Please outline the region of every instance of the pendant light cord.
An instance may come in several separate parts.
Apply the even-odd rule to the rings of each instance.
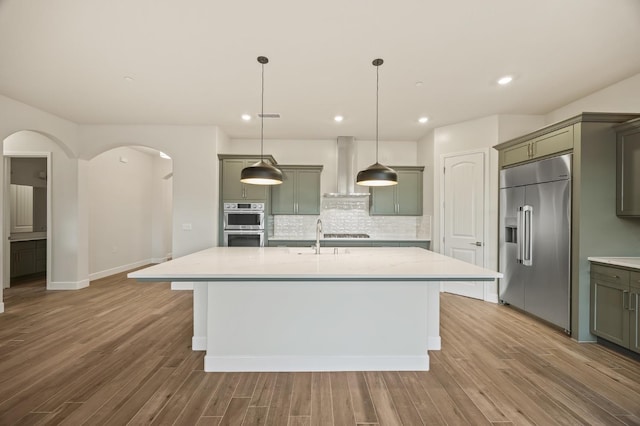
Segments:
[[[262,68],[261,95],[261,156],[260,158],[262,163],[263,161],[263,144],[264,122],[264,63],[261,64]]]
[[[378,163],[378,144],[379,146],[378,138],[379,140],[378,133],[378,126],[379,114],[378,110],[379,106],[379,65],[376,65],[376,163]]]

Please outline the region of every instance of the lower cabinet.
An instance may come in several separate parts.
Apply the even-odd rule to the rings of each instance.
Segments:
[[[17,241],[11,243],[11,266],[10,277],[16,277],[43,272],[46,270],[46,240],[35,240],[33,241]]]
[[[595,335],[626,348],[640,353],[640,315],[638,311],[640,304],[640,272],[593,263],[591,263],[591,332]]]

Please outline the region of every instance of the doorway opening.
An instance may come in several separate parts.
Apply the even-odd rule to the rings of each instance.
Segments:
[[[14,152],[4,151],[5,183],[3,190],[5,203],[4,244],[4,288],[22,284],[49,286],[51,271],[51,222],[50,153],[36,152]]]

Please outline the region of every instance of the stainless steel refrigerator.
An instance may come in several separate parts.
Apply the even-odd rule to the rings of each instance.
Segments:
[[[502,303],[510,304],[570,332],[570,270],[571,228],[571,178],[572,154],[555,157],[505,169],[500,171],[500,203],[499,248],[500,270],[505,276],[499,283],[499,298]]]

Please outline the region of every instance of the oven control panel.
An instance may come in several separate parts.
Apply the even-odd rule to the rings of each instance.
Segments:
[[[247,211],[265,211],[265,203],[224,203],[224,211],[234,211],[238,210]]]

